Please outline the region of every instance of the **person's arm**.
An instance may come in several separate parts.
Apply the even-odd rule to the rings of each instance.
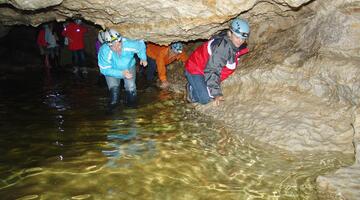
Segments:
[[[67,37],[67,28],[68,30],[67,26],[64,26],[63,30],[61,34],[63,35],[61,36]]]
[[[51,35],[51,31],[50,31],[46,29],[45,30],[45,40],[47,45],[49,45],[51,38],[50,39]]]
[[[146,50],[146,46],[143,40],[138,40],[137,45],[137,51],[136,53],[140,60],[140,65],[147,66],[147,59]]]
[[[188,59],[188,55],[183,51],[184,52],[180,53],[178,60],[182,61],[184,64]]]
[[[218,43],[214,41],[212,44],[213,45],[212,50],[213,50],[211,55],[207,63],[206,67],[204,71],[205,76],[205,80],[209,89],[210,94],[212,98],[213,98],[224,95],[222,93],[220,82],[221,72],[222,68],[226,65],[229,55],[229,45],[227,41],[223,40]]]
[[[158,76],[160,80],[161,81],[165,81],[167,80],[166,73],[165,57],[163,56],[167,56],[162,53],[164,52],[160,52],[156,59],[156,64],[157,68]]]
[[[81,26],[81,30],[82,28],[83,33],[87,33],[88,32],[88,28],[84,26]]]

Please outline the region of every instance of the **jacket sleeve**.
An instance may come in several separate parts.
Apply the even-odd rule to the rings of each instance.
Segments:
[[[209,90],[210,95],[211,97],[222,96],[222,92],[220,82],[221,73],[223,66],[225,66],[229,57],[229,46],[228,42],[222,39],[220,42],[215,42],[215,40],[212,44],[212,50],[213,48],[212,53],[206,65],[204,72],[205,77],[205,81]]]
[[[63,29],[62,34],[61,32],[62,36],[67,37],[67,31],[68,27],[66,25]]]
[[[156,65],[159,78],[161,81],[165,81],[167,80],[166,73],[166,64],[165,60],[167,56],[166,52],[168,51],[166,50],[162,50],[162,52],[161,50],[156,58]]]
[[[145,61],[147,60],[146,51],[146,46],[143,40],[139,40],[138,42],[137,49],[138,50],[137,54],[139,58],[141,61]]]
[[[184,52],[182,52],[179,56],[179,60],[183,62],[184,64],[188,59],[188,57],[186,53]]]

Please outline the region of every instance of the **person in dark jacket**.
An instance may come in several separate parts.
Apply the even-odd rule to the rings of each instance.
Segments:
[[[219,105],[223,98],[221,87],[221,81],[226,79],[235,69],[238,63],[238,58],[242,55],[248,52],[246,41],[249,37],[250,29],[248,22],[242,19],[236,18],[231,23],[230,30],[221,33],[217,35],[197,48],[191,55],[185,65],[185,75],[188,82],[186,87],[187,91],[187,100],[188,102],[204,104],[214,101],[215,105]]]

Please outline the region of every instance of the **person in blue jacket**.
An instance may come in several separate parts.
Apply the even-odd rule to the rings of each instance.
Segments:
[[[140,65],[147,66],[146,47],[144,41],[140,40],[133,40],[126,38],[122,37],[115,29],[110,29],[104,32],[104,44],[100,47],[98,55],[98,64],[100,71],[105,77],[110,94],[110,98],[109,109],[111,111],[118,105],[119,101],[120,83],[121,79],[124,79],[124,84],[126,96],[125,101],[128,106],[132,107],[136,105],[137,94],[135,81],[136,75],[136,66],[135,55],[136,53],[140,60]]]

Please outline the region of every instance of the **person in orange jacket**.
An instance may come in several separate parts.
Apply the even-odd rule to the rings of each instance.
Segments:
[[[147,46],[147,59],[148,65],[146,71],[146,79],[151,82],[154,78],[154,74],[156,69],[157,69],[158,76],[161,82],[160,87],[160,88],[165,89],[169,87],[169,82],[167,81],[166,70],[166,65],[167,65],[177,60],[181,60],[184,64],[188,58],[186,54],[183,50],[183,44],[179,42],[175,42],[177,43],[174,43],[169,46],[160,46],[152,43],[148,43]]]

